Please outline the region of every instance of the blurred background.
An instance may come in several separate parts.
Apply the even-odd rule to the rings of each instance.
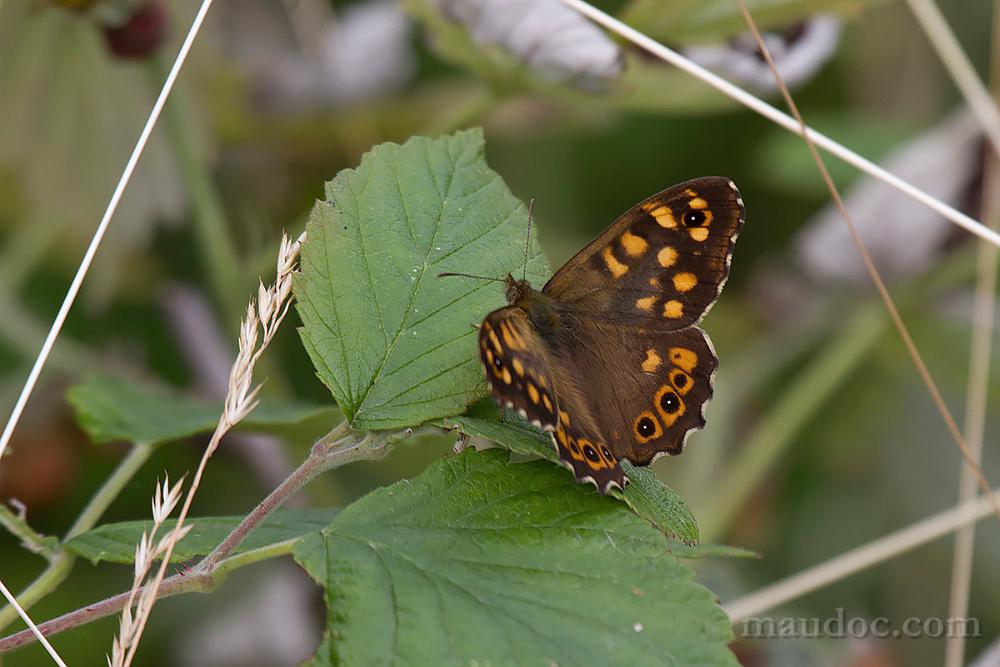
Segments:
[[[700,83],[599,32],[554,0],[380,0],[347,2],[241,0],[215,3],[0,470],[0,500],[25,508],[30,525],[44,534],[61,535],[121,458],[125,447],[89,443],[65,400],[66,389],[98,371],[174,387],[195,397],[222,398],[241,314],[259,276],[270,277],[280,232],[298,233],[323,184],[378,143],[483,125],[489,162],[521,199],[534,198],[538,234],[556,267],[635,202],[673,183],[700,175],[727,175],[739,184],[749,212],[724,295],[704,323],[722,360],[707,429],[693,436],[683,457],[656,462],[657,473],[688,500],[706,540],[755,550],[760,560],[713,559],[696,563],[699,578],[726,601],[953,505],[958,497],[959,454],[890,324],[802,141]],[[9,0],[0,4],[0,405],[7,416],[199,3],[161,0]],[[860,0],[785,0],[750,4],[809,124],[978,219],[981,214],[985,142],[905,2]],[[965,410],[977,248],[970,234],[831,158],[828,163],[954,415]],[[295,665],[315,649],[323,622],[320,593],[289,560],[243,569],[212,595],[175,598],[157,607],[137,665]],[[594,3],[755,93],[776,99],[770,76],[731,0],[611,0]],[[946,617],[953,542],[949,536],[827,587],[772,612],[776,616],[828,618],[842,607],[848,617]],[[218,454],[192,511],[196,515],[243,514],[294,467],[329,421],[316,420],[262,435],[232,437]],[[744,665],[941,665],[944,639],[745,640],[734,645]],[[415,440],[379,464],[356,464],[310,485],[301,503],[339,506],[380,485],[417,474],[452,445],[446,437]],[[1000,633],[1000,532],[987,519],[976,538],[970,615],[981,620],[982,637],[968,640],[970,664]],[[264,360],[267,394],[308,403],[331,402],[288,324]],[[195,439],[160,448],[106,512],[104,522],[144,518],[156,476],[194,470],[205,440]],[[131,580],[130,567],[77,562],[69,578],[30,611],[40,621],[125,589]],[[990,2],[941,0],[940,7],[983,79],[990,78],[993,16]],[[70,664],[96,664],[108,649],[118,619],[107,619],[59,636],[55,644]],[[0,576],[11,590],[22,590],[45,564],[0,530]],[[1000,425],[1000,365],[992,361],[986,443]],[[2,665],[43,665],[48,660],[36,646],[1,656]],[[1000,480],[999,452],[987,445],[983,467],[988,479]]]

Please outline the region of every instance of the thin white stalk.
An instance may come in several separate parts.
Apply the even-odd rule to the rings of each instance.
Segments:
[[[963,50],[961,45],[933,0],[906,0],[916,18],[927,35],[936,52],[980,124],[995,153],[1000,157],[1000,113],[991,95]]]
[[[197,34],[211,5],[213,0],[203,0],[147,120],[108,204],[106,210],[81,262],[17,400],[0,438],[0,461],[57,339],[104,237],[108,227],[134,171]]]
[[[38,628],[7,587],[0,580],[0,591],[19,615],[48,653],[54,662],[61,667],[66,667],[66,664]]]
[[[984,441],[993,329],[998,269],[998,255],[994,248],[981,243],[978,249],[973,321],[970,343],[969,368],[964,433],[975,461],[981,461]],[[975,523],[970,523],[956,532],[953,551],[948,611],[949,618],[967,617],[968,613],[975,544]],[[983,193],[981,199],[981,213],[985,222],[996,229],[1000,220],[1000,158],[987,152],[983,172]],[[991,84],[995,90],[1000,80],[1000,68],[997,61],[1000,56],[1000,0],[993,2],[993,19]],[[965,661],[966,642],[962,632],[946,638],[944,667],[961,667]],[[959,472],[959,503],[965,502],[977,496],[976,481],[970,469],[963,465]],[[986,91],[989,105],[995,113],[996,107],[990,93]],[[951,34],[941,20],[944,31]],[[972,76],[978,82],[973,69]]]
[[[800,127],[792,117],[636,30],[582,0],[561,0],[563,3],[664,61],[698,78],[731,98],[797,135],[801,135]],[[938,213],[950,221],[1000,248],[1000,234],[914,186],[817,131],[807,127],[808,137],[819,147],[869,175],[885,182]]]
[[[995,304],[995,291],[998,268],[997,250],[981,243],[977,259],[977,275],[972,331],[969,357],[970,361],[965,418],[963,431],[972,457],[977,464],[981,462],[984,438]],[[949,601],[949,618],[963,617],[967,614],[975,543],[975,524],[970,522],[956,533],[953,554]],[[995,220],[1000,212],[997,202],[999,194],[997,185],[998,171],[995,167],[987,167],[984,180],[987,219]],[[961,667],[964,663],[965,638],[960,632],[947,637],[945,651],[945,667]],[[959,502],[967,501],[977,496],[977,480],[971,468],[963,463],[959,472]],[[996,165],[995,160],[988,160],[988,165]]]
[[[992,508],[986,498],[982,496],[932,516],[854,549],[723,605],[724,609],[732,622],[761,614],[816,590],[899,555],[949,533],[960,527],[981,519],[992,512]]]

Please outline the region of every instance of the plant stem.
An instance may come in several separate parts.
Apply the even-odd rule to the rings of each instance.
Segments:
[[[230,534],[206,557],[194,569],[201,573],[208,573],[272,512],[283,504],[306,485],[325,471],[362,458],[369,458],[370,450],[362,446],[370,440],[365,437],[360,438],[349,429],[346,420],[317,442],[310,454],[301,465],[297,468],[250,512]]]
[[[127,455],[90,500],[67,532],[64,541],[92,528],[120,492],[152,454],[154,445],[141,443],[134,445]],[[53,591],[69,575],[77,556],[60,547],[44,571],[17,596],[17,600],[26,610]],[[16,611],[9,605],[0,610],[0,629],[5,628],[18,617]]]
[[[22,546],[48,560],[55,558],[56,554],[46,537],[33,529],[23,516],[17,515],[6,506],[0,505],[0,524],[21,541]]]
[[[394,443],[413,434],[410,429],[398,432],[371,434],[356,434],[344,421],[316,443],[307,458],[246,517],[211,553],[189,572],[172,575],[161,580],[157,599],[188,592],[207,592],[212,590],[229,571],[266,559],[290,553],[297,540],[290,540],[227,557],[266,517],[311,481],[324,472],[355,461],[377,459],[386,455]],[[121,611],[129,599],[130,590],[95,603],[38,625],[42,634],[47,636],[82,625]],[[0,654],[35,641],[31,631],[22,631],[0,639]]]
[[[209,278],[217,301],[229,322],[239,322],[243,312],[234,306],[243,301],[242,276],[238,254],[231,241],[231,237],[220,198],[205,162],[195,149],[193,143],[193,131],[184,112],[183,89],[177,88],[164,107],[165,128],[169,135],[181,176],[189,192],[193,209],[194,228],[205,271]],[[149,62],[150,79],[158,89],[167,69],[160,58],[154,56]]]

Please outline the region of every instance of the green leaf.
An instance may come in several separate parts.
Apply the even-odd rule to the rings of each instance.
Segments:
[[[623,494],[614,494],[626,502],[636,514],[649,521],[667,535],[675,537],[689,545],[698,543],[699,533],[695,518],[681,497],[659,479],[649,467],[634,467],[627,461],[623,461],[622,466],[630,480]],[[538,456],[559,464],[559,458],[550,436],[534,428],[513,416],[500,417],[500,412],[490,399],[474,405],[465,415],[438,420],[436,424],[444,428],[457,430],[461,433],[473,437],[481,437],[494,442],[504,448],[521,454]]]
[[[633,0],[621,15],[621,20],[655,39],[676,45],[686,45],[719,42],[747,30],[747,26],[738,4],[729,0]],[[858,13],[867,6],[875,4],[878,0],[748,0],[747,5],[756,24],[763,30],[791,25],[820,13],[835,13],[848,16]]]
[[[690,570],[667,552],[668,542],[661,533],[617,502],[573,482],[565,472],[544,461],[508,464],[506,451],[466,452],[434,462],[420,477],[378,490],[347,507],[326,529],[307,536],[294,547],[295,558],[326,591],[328,629],[312,665],[616,665],[661,664],[712,666],[738,664],[726,645],[732,639],[729,622],[712,593],[694,581]]]
[[[326,201],[318,202],[312,212],[295,287],[303,340],[319,376],[357,430],[401,428],[456,413],[485,392],[472,328],[492,309],[505,304],[500,283],[456,277],[436,278],[439,272],[469,272],[496,278],[523,271],[527,210],[485,162],[483,133],[476,129],[434,140],[418,137],[401,145],[381,144],[363,157],[359,168],[342,172],[326,186]],[[533,239],[527,275],[536,282],[548,274],[547,263]]]
[[[701,544],[691,545],[675,540],[671,540],[670,552],[674,555],[683,558],[690,558],[723,557],[757,559],[761,558],[760,553],[738,547],[714,544]]]
[[[136,544],[144,532],[152,529],[152,521],[132,521],[103,525],[74,537],[65,543],[67,549],[96,563],[103,561],[118,563],[134,563]],[[309,509],[283,509],[270,514],[232,553],[237,554],[265,548],[300,538],[304,535],[327,526],[340,510],[335,508],[313,508]],[[180,562],[210,553],[244,518],[236,515],[223,517],[202,517],[190,519],[184,523],[194,527],[177,545],[170,562]],[[177,524],[172,518],[164,523],[158,534],[163,536]]]
[[[696,544],[699,540],[699,532],[695,518],[682,498],[668,486],[658,479],[650,467],[634,467],[630,462],[622,460],[620,464],[630,481],[622,494],[626,503],[639,515],[652,523],[665,533],[676,537],[686,544]]]
[[[466,436],[483,438],[495,443],[508,450],[530,456],[537,456],[556,463],[560,460],[552,441],[551,437],[519,419],[510,413],[501,420],[500,412],[492,399],[485,399],[473,405],[464,415],[437,420],[435,424],[448,430],[455,430]]]
[[[178,394],[162,387],[135,383],[111,376],[95,375],[68,390],[67,399],[74,409],[78,423],[94,442],[126,441],[152,444],[174,440],[214,429],[221,413],[222,405],[205,402]],[[263,402],[240,424],[245,427],[256,427],[296,423],[331,412],[328,406],[296,404],[268,404]]]

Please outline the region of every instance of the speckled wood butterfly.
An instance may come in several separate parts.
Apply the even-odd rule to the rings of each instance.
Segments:
[[[594,483],[602,493],[627,483],[619,459],[646,466],[661,454],[681,454],[688,433],[704,426],[703,408],[713,394],[712,381],[718,362],[708,335],[696,325],[716,300],[726,280],[735,241],[744,222],[744,204],[734,183],[726,178],[704,177],[675,185],[635,205],[558,270],[540,291],[507,275],[506,294],[510,305],[487,314],[479,333],[479,347],[488,383],[496,402],[551,433],[563,464],[574,472],[577,481]]]

